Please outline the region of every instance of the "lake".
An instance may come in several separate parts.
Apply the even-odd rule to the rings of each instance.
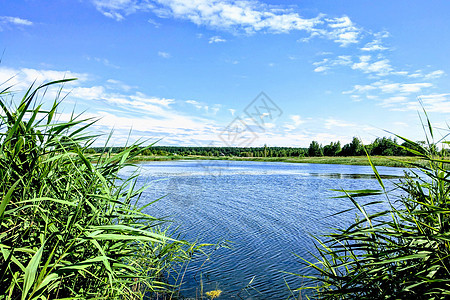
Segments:
[[[287,284],[293,289],[302,286],[302,279],[282,272],[303,273],[312,272],[303,268],[295,254],[311,260],[310,251],[315,252],[311,234],[324,234],[335,228],[348,226],[355,217],[355,211],[331,217],[337,212],[353,207],[350,200],[345,198],[331,198],[341,194],[330,189],[380,189],[379,185],[373,174],[371,167],[363,166],[236,161],[181,161],[148,162],[140,163],[138,183],[150,185],[140,200],[142,205],[159,198],[165,197],[147,208],[146,212],[156,217],[170,217],[175,221],[170,227],[178,226],[186,239],[213,243],[225,240],[230,241],[231,249],[220,249],[213,252],[209,260],[203,257],[194,260],[185,274],[182,295],[187,298],[198,296],[201,281],[205,291],[219,289],[223,291],[219,299],[286,299],[290,294]],[[403,168],[377,167],[388,187],[403,174]],[[131,170],[125,169],[122,175],[126,175]]]

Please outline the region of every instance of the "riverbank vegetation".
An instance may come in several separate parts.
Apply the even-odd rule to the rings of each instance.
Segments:
[[[173,146],[155,146],[142,150],[141,154],[144,156],[169,157],[173,156],[192,157],[220,157],[224,158],[228,157],[263,158],[292,158],[315,157],[342,157],[359,156],[366,157],[366,152],[372,156],[416,156],[416,154],[406,150],[405,147],[413,148],[416,147],[427,147],[425,142],[403,142],[399,144],[397,138],[386,138],[388,137],[377,138],[371,143],[367,145],[363,145],[359,138],[354,137],[350,143],[346,144],[341,147],[340,141],[332,142],[328,145],[323,146],[316,141],[312,141],[308,148],[294,147],[270,147],[266,146],[262,147],[195,147]],[[87,150],[90,153],[102,153],[105,151],[112,153],[123,151],[124,147],[111,147],[106,149],[101,147],[93,147]],[[442,155],[448,155],[447,150],[443,150]]]
[[[194,156],[180,156],[176,155],[164,156],[145,156],[141,155],[134,158],[135,161],[159,161],[182,160],[224,160],[247,161],[272,162],[306,163],[323,164],[363,165],[369,166],[370,164],[367,156],[337,157],[257,157],[216,157]],[[371,159],[372,163],[377,166],[402,167],[408,166],[409,164],[414,163],[418,165],[422,165],[426,164],[426,161],[417,156],[404,156],[400,157],[388,156],[373,156]]]
[[[377,138],[371,143],[364,146],[358,138],[354,137],[350,143],[346,144],[341,148],[340,142],[332,142],[328,145],[323,146],[313,140],[308,148],[282,147],[199,147],[167,146],[154,146],[150,148],[140,149],[140,155],[135,156],[134,160],[141,161],[194,160],[233,160],[279,162],[335,164],[356,165],[370,165],[366,154],[370,155],[372,163],[377,166],[404,167],[410,164],[425,165],[426,161],[418,154],[418,150],[428,148],[425,142],[404,141],[398,144],[398,138]],[[107,152],[112,154],[123,151],[125,147],[110,147],[106,148],[92,147],[86,150],[93,157]],[[447,149],[441,148],[439,154],[446,157],[450,154]],[[438,146],[434,145],[434,152]],[[411,148],[413,151],[406,150]]]
[[[144,208],[136,205],[144,188],[136,185],[136,173],[126,178],[120,178],[118,171],[131,165],[130,161],[147,149],[138,144],[127,147],[113,156],[99,155],[92,161],[86,158],[86,152],[97,137],[85,133],[96,120],[84,119],[73,115],[67,120],[60,120],[57,110],[60,103],[57,99],[46,109],[37,100],[48,87],[70,81],[60,80],[29,89],[17,106],[12,105],[10,89],[4,89],[0,95],[0,299],[142,299],[144,295],[171,294],[176,287],[167,283],[177,264],[186,264],[201,246],[172,238],[160,227],[164,220],[156,219],[144,212]]]
[[[353,202],[355,209],[359,216],[350,227],[338,229],[332,233],[316,239],[315,261],[302,260],[306,266],[314,269],[317,275],[309,275],[297,274],[305,280],[301,289],[311,289],[315,291],[314,298],[323,299],[448,299],[450,295],[450,218],[450,171],[445,167],[450,161],[442,157],[436,145],[450,143],[443,137],[436,141],[430,122],[426,116],[427,131],[426,146],[398,136],[411,147],[400,146],[400,148],[421,158],[426,164],[419,166],[413,163],[405,178],[396,184],[396,191],[387,191],[376,169],[372,164],[373,169],[380,185],[380,191],[367,190],[341,191],[343,195]],[[363,197],[384,193],[388,209],[380,211],[371,208],[381,201],[367,200]]]

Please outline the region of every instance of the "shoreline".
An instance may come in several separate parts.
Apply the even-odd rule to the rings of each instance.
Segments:
[[[182,156],[174,155],[172,156],[139,156],[134,159],[133,162],[158,161],[185,160],[219,160],[242,161],[274,162],[302,163],[323,164],[359,165],[364,165],[368,166],[369,164],[368,160],[366,156],[332,157],[221,157],[199,156]],[[372,163],[376,166],[399,167],[407,167],[408,165],[415,164],[423,165],[425,161],[417,157],[409,156],[371,156]]]

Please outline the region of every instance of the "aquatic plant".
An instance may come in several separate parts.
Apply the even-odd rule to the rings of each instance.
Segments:
[[[57,120],[61,89],[56,100],[47,108],[37,101],[40,92],[45,93],[47,88],[66,83],[73,79],[52,82],[28,89],[17,105],[13,104],[10,88],[2,89],[0,96],[0,299],[142,299],[144,295],[166,292],[170,293],[172,289],[164,279],[165,271],[189,259],[199,246],[182,241],[175,240],[159,227],[163,222],[143,212],[146,207],[138,207],[137,202],[144,188],[136,187],[136,173],[128,178],[120,178],[118,172],[123,168],[130,165],[129,161],[146,149],[142,144],[134,144],[112,156],[105,152],[91,161],[85,153],[97,137],[86,132],[97,121],[72,114],[68,120]]]
[[[316,248],[315,261],[309,261],[302,258],[304,264],[315,271],[315,275],[295,274],[303,278],[305,285],[298,290],[308,289],[315,291],[311,297],[319,299],[448,299],[450,294],[450,181],[449,160],[441,156],[442,152],[437,151],[437,144],[449,144],[445,136],[437,141],[431,124],[425,112],[426,146],[400,136],[396,136],[406,143],[398,146],[425,161],[425,165],[410,164],[410,168],[404,179],[396,185],[396,190],[401,191],[400,196],[394,196],[392,191],[387,191],[374,165],[370,163],[381,187],[379,191],[369,190],[341,191],[353,204],[359,216],[352,225],[320,238],[316,237]],[[390,208],[383,211],[374,211],[371,207],[381,201],[365,202],[363,197],[383,193]]]

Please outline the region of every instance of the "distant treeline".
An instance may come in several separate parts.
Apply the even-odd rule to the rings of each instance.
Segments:
[[[402,146],[413,147],[406,142],[399,144],[396,139],[386,138],[377,138],[370,144],[364,146],[358,138],[354,137],[351,142],[342,146],[340,142],[332,142],[328,145],[321,145],[316,141],[312,141],[308,148],[284,147],[270,147],[266,146],[262,147],[210,147],[156,146],[143,150],[142,155],[151,156],[169,156],[173,155],[186,156],[204,156],[219,157],[223,156],[246,157],[298,157],[339,156],[359,156],[366,155],[364,148],[371,155],[394,156],[410,156],[415,154],[403,149]],[[119,152],[125,148],[121,147],[110,147],[106,148],[98,147],[94,147],[87,150],[91,153],[99,153],[106,151],[114,153]],[[418,143],[423,145],[425,143]]]
[[[146,149],[142,152],[143,155],[152,156],[150,155],[165,156],[175,155],[184,156],[214,156],[218,157],[223,156],[248,157],[298,157],[307,156],[308,148],[277,147],[213,147],[167,146],[153,146],[152,148]],[[119,152],[125,148],[122,147],[112,147],[105,150],[114,153]],[[104,148],[97,148],[96,147],[89,149],[91,153],[99,153],[104,151]]]
[[[398,143],[396,139],[386,138],[387,137],[380,138],[376,138],[371,144],[365,145],[356,137],[349,143],[341,146],[340,142],[332,142],[328,145],[322,146],[317,141],[312,141],[307,151],[308,156],[361,156],[366,155],[366,152],[371,155],[392,156],[410,156],[414,154],[404,149],[405,146],[410,148],[413,146],[405,142],[401,144]]]

